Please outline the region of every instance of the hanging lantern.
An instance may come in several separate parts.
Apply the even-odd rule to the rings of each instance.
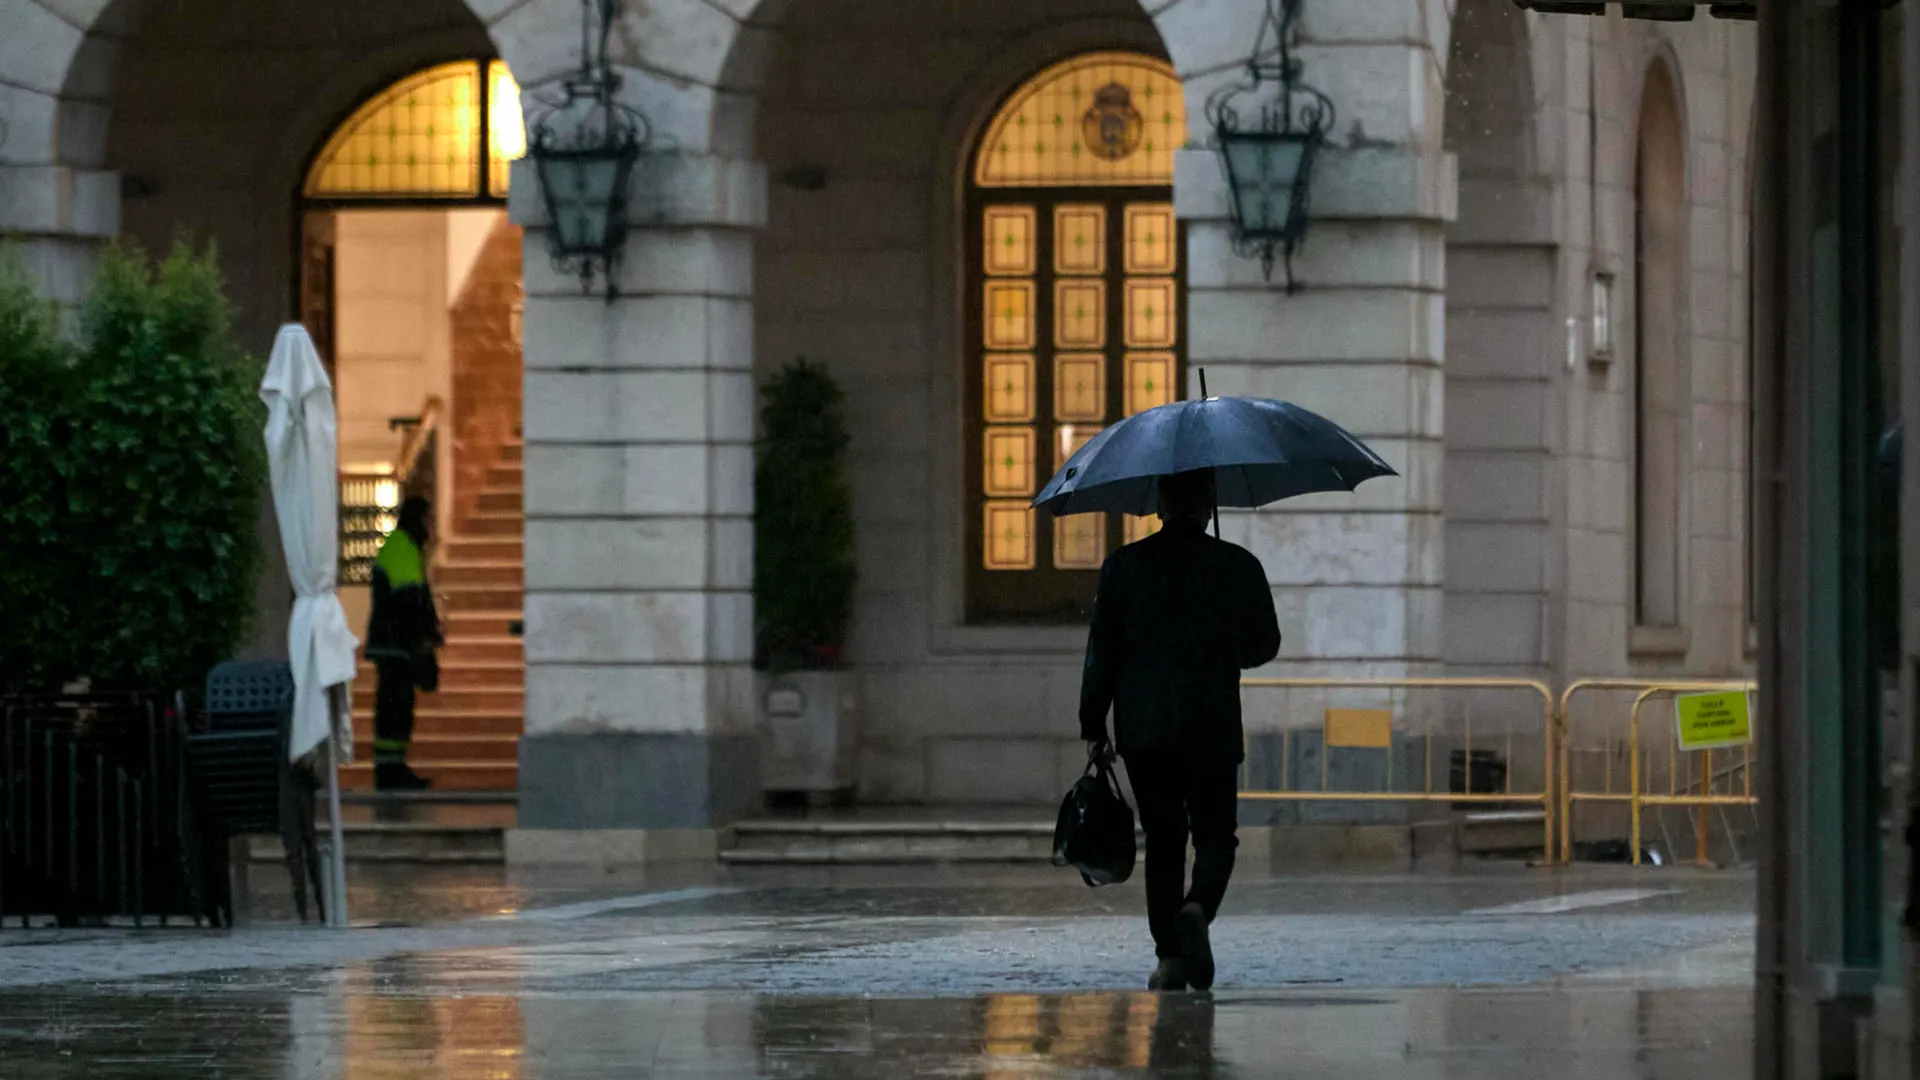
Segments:
[[[609,303],[617,294],[617,270],[627,231],[627,196],[635,166],[651,132],[645,117],[617,101],[620,79],[607,62],[607,44],[618,0],[583,0],[582,67],[577,76],[564,82],[564,99],[548,105],[533,122],[528,154],[533,161],[548,220],[548,246],[556,268],[580,276],[584,290],[590,290],[596,277],[603,278]],[[599,20],[597,50],[590,45],[595,14]]]
[[[1292,55],[1292,31],[1300,0],[1269,0],[1248,65],[1248,82],[1221,89],[1206,104],[1214,147],[1220,155],[1229,189],[1235,252],[1247,257],[1259,256],[1268,281],[1277,257],[1284,263],[1289,294],[1298,290],[1290,262],[1306,235],[1312,172],[1318,150],[1326,145],[1336,109],[1327,95],[1299,80],[1301,62]]]

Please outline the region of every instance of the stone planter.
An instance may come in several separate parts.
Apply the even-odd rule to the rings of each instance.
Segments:
[[[773,675],[758,675],[762,787],[769,792],[816,793],[844,792],[853,788],[857,710],[854,676],[846,671],[804,671]]]

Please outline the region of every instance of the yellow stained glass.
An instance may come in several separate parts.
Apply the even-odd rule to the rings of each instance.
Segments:
[[[489,93],[488,102],[488,118],[490,194],[505,198],[510,186],[511,163],[525,156],[527,148],[527,138],[520,96],[521,89],[503,61],[495,60],[488,64]]]
[[[1030,354],[1022,355],[990,355],[984,362],[983,410],[984,418],[988,423],[1030,423],[1035,417],[1034,357]]]
[[[1102,275],[1106,268],[1106,207],[1098,205],[1075,204],[1055,207],[1053,244],[1055,272],[1062,275]]]
[[[1102,348],[1106,343],[1106,281],[1099,279],[1063,279],[1055,282],[1054,320],[1056,345],[1062,348]]]
[[[1127,206],[1125,212],[1125,269],[1128,274],[1149,275],[1171,275],[1176,268],[1177,250],[1177,229],[1172,205],[1165,203],[1134,203]]]
[[[1170,185],[1172,180],[1174,152],[1186,143],[1186,113],[1181,83],[1169,64],[1159,59],[1135,53],[1103,52],[1080,55],[1044,70],[1018,89],[990,122],[976,162],[976,182],[982,186]]]
[[[984,230],[985,240],[984,269],[988,275],[1030,275],[1036,272],[1036,210],[1029,206],[995,206],[984,210]]]
[[[984,508],[984,546],[983,565],[988,571],[1022,571],[1034,569],[1036,563],[1035,510],[1022,502],[987,502]]]
[[[1129,416],[1176,400],[1175,372],[1177,363],[1172,353],[1141,353],[1126,356],[1126,384],[1124,396],[1124,412]]]
[[[1101,426],[1081,424],[1061,424],[1055,430],[1055,460],[1054,467],[1056,471],[1064,466],[1071,457],[1103,430]]]
[[[368,100],[335,130],[309,171],[304,188],[308,197],[346,199],[503,197],[507,192],[509,163],[525,154],[526,138],[517,85],[503,62],[464,61],[434,66],[403,79]],[[482,187],[482,124],[487,132],[485,191]],[[482,72],[488,81],[488,116],[482,116]]]
[[[1171,348],[1176,340],[1175,288],[1172,279],[1129,279],[1125,284],[1125,323],[1126,345],[1130,348]]]
[[[987,348],[997,350],[1026,350],[1035,347],[1035,287],[1031,281],[989,281],[985,287],[985,344]]]
[[[1157,516],[1136,517],[1128,515],[1124,517],[1125,535],[1125,542],[1130,544],[1137,542],[1160,531],[1161,523]]]
[[[993,427],[987,429],[983,438],[983,490],[990,497],[1019,497],[1032,495],[1035,489],[1034,466],[1036,435],[1031,427]]]
[[[1056,568],[1067,570],[1099,570],[1106,556],[1107,519],[1105,514],[1077,514],[1055,519],[1053,561]]]
[[[1054,418],[1063,421],[1103,421],[1106,415],[1106,359],[1104,354],[1066,354],[1056,357],[1054,367]]]

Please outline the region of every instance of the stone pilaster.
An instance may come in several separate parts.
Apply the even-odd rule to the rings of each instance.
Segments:
[[[763,218],[764,186],[757,166],[693,153],[644,157],[635,177],[631,218],[640,223],[626,245],[617,298],[610,302],[551,269],[533,169],[516,165],[513,217],[526,226],[525,388],[527,724],[521,747],[521,827],[514,850],[537,860],[543,830],[709,830],[750,809],[758,795],[752,700],[752,339],[750,230]]]

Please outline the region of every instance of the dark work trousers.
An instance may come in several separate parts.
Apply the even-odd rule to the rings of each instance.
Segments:
[[[405,764],[415,720],[415,689],[412,663],[407,659],[381,658],[376,661],[377,681],[374,721],[374,759],[376,764]]]
[[[1176,916],[1186,902],[1199,902],[1210,922],[1218,912],[1233,870],[1236,849],[1238,764],[1216,757],[1191,758],[1179,750],[1158,750],[1128,755],[1126,765],[1145,838],[1145,880],[1150,928],[1159,959],[1179,957]],[[1194,854],[1191,890],[1186,887],[1186,848],[1191,833]]]

